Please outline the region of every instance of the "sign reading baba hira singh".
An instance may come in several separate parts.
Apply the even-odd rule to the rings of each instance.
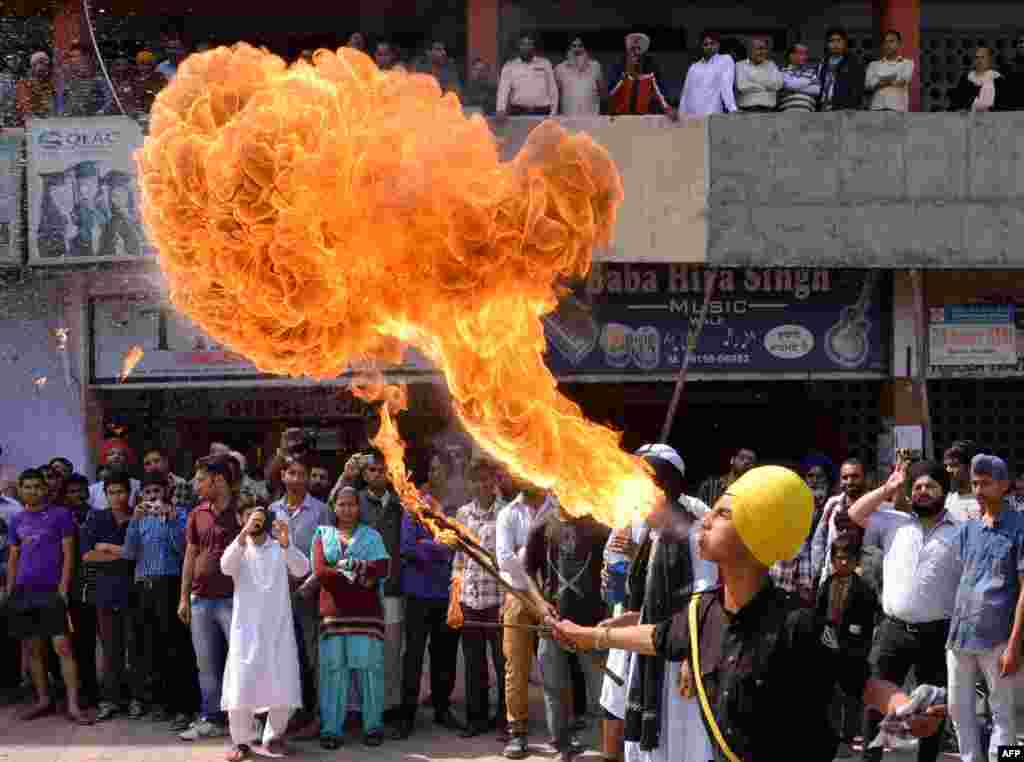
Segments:
[[[888,331],[883,323],[888,311],[882,307],[888,296],[885,274],[860,270],[726,269],[714,270],[684,265],[638,264],[596,264],[588,277],[544,320],[549,344],[549,364],[558,376],[636,373],[678,373],[691,329],[698,324],[707,286],[716,279],[705,325],[690,363],[694,372],[841,373],[874,377],[886,372]]]

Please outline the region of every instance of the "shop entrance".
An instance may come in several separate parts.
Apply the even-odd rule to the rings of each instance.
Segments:
[[[880,381],[753,381],[749,382],[701,381],[687,384],[670,439],[687,463],[687,482],[693,490],[701,479],[724,472],[733,453],[742,446],[754,449],[762,463],[798,464],[809,451],[822,451],[837,463],[851,455],[863,459],[870,473],[877,460],[877,441],[882,429],[879,407],[881,392]],[[666,384],[583,384],[566,387],[567,393],[579,402],[587,414],[624,431],[623,446],[632,449],[658,438],[674,385]]]

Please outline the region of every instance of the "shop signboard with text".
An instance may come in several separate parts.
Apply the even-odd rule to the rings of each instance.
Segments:
[[[559,378],[578,376],[667,375],[679,372],[691,328],[698,323],[711,277],[716,279],[706,320],[689,367],[694,374],[759,373],[840,373],[876,377],[887,373],[890,310],[886,274],[879,271],[844,269],[711,269],[688,265],[596,263],[587,281],[577,286],[544,321],[549,346],[548,364]]]
[[[126,359],[135,347],[142,348],[142,357],[123,381],[126,386],[141,383],[170,386],[200,383],[251,382],[258,384],[286,380],[258,370],[250,361],[215,342],[189,320],[157,297],[144,295],[96,297],[90,301],[92,385],[120,384]],[[405,365],[388,370],[394,372],[431,376],[433,372],[426,359],[410,351]]]
[[[1016,306],[1012,304],[980,304],[953,305],[930,309],[929,344],[929,358],[931,366],[961,367],[990,366],[1016,367],[1018,360],[1016,314]]]

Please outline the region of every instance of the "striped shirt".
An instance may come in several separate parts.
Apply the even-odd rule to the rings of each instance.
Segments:
[[[138,581],[155,577],[176,577],[181,575],[185,548],[185,528],[188,514],[184,508],[178,508],[174,519],[168,520],[153,516],[134,518],[130,521],[122,553],[123,558],[136,561],[134,579]]]
[[[789,111],[808,112],[813,112],[817,110],[817,100],[821,89],[816,67],[812,65],[797,66],[791,65],[783,68],[782,73],[784,85],[778,96],[778,111],[783,112]]]

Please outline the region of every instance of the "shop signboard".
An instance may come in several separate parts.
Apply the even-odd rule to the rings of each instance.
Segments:
[[[34,265],[61,265],[134,260],[154,255],[154,250],[147,242],[139,212],[134,154],[143,144],[143,134],[140,125],[128,117],[112,116],[87,118],[30,119],[27,124],[27,172],[29,236],[29,262]]]
[[[929,357],[931,366],[1016,366],[1018,357],[1016,342],[1015,305],[1009,304],[981,304],[954,305],[930,309]]]
[[[890,310],[888,304],[887,276],[879,271],[844,269],[709,269],[685,264],[596,264],[587,280],[562,301],[557,311],[544,318],[549,347],[548,364],[558,377],[570,379],[575,376],[670,376],[679,372],[690,329],[698,323],[706,288],[713,273],[716,283],[703,329],[689,367],[694,374],[779,373],[819,374],[842,373],[848,376],[879,377],[887,372]]]
[[[2,129],[0,133],[0,266],[21,266],[24,258],[22,236],[22,192],[24,176],[24,129]]]
[[[262,384],[287,382],[296,383],[296,379],[285,379],[261,371],[248,360],[214,341],[184,316],[155,296],[141,295],[95,297],[90,301],[91,347],[91,383],[98,386],[121,384],[128,386],[142,383],[159,386],[248,382]],[[426,359],[410,351],[406,364],[388,371],[432,377],[433,371]],[[142,357],[122,381],[126,358],[137,347],[142,349]],[[311,386],[317,382],[306,380]]]

